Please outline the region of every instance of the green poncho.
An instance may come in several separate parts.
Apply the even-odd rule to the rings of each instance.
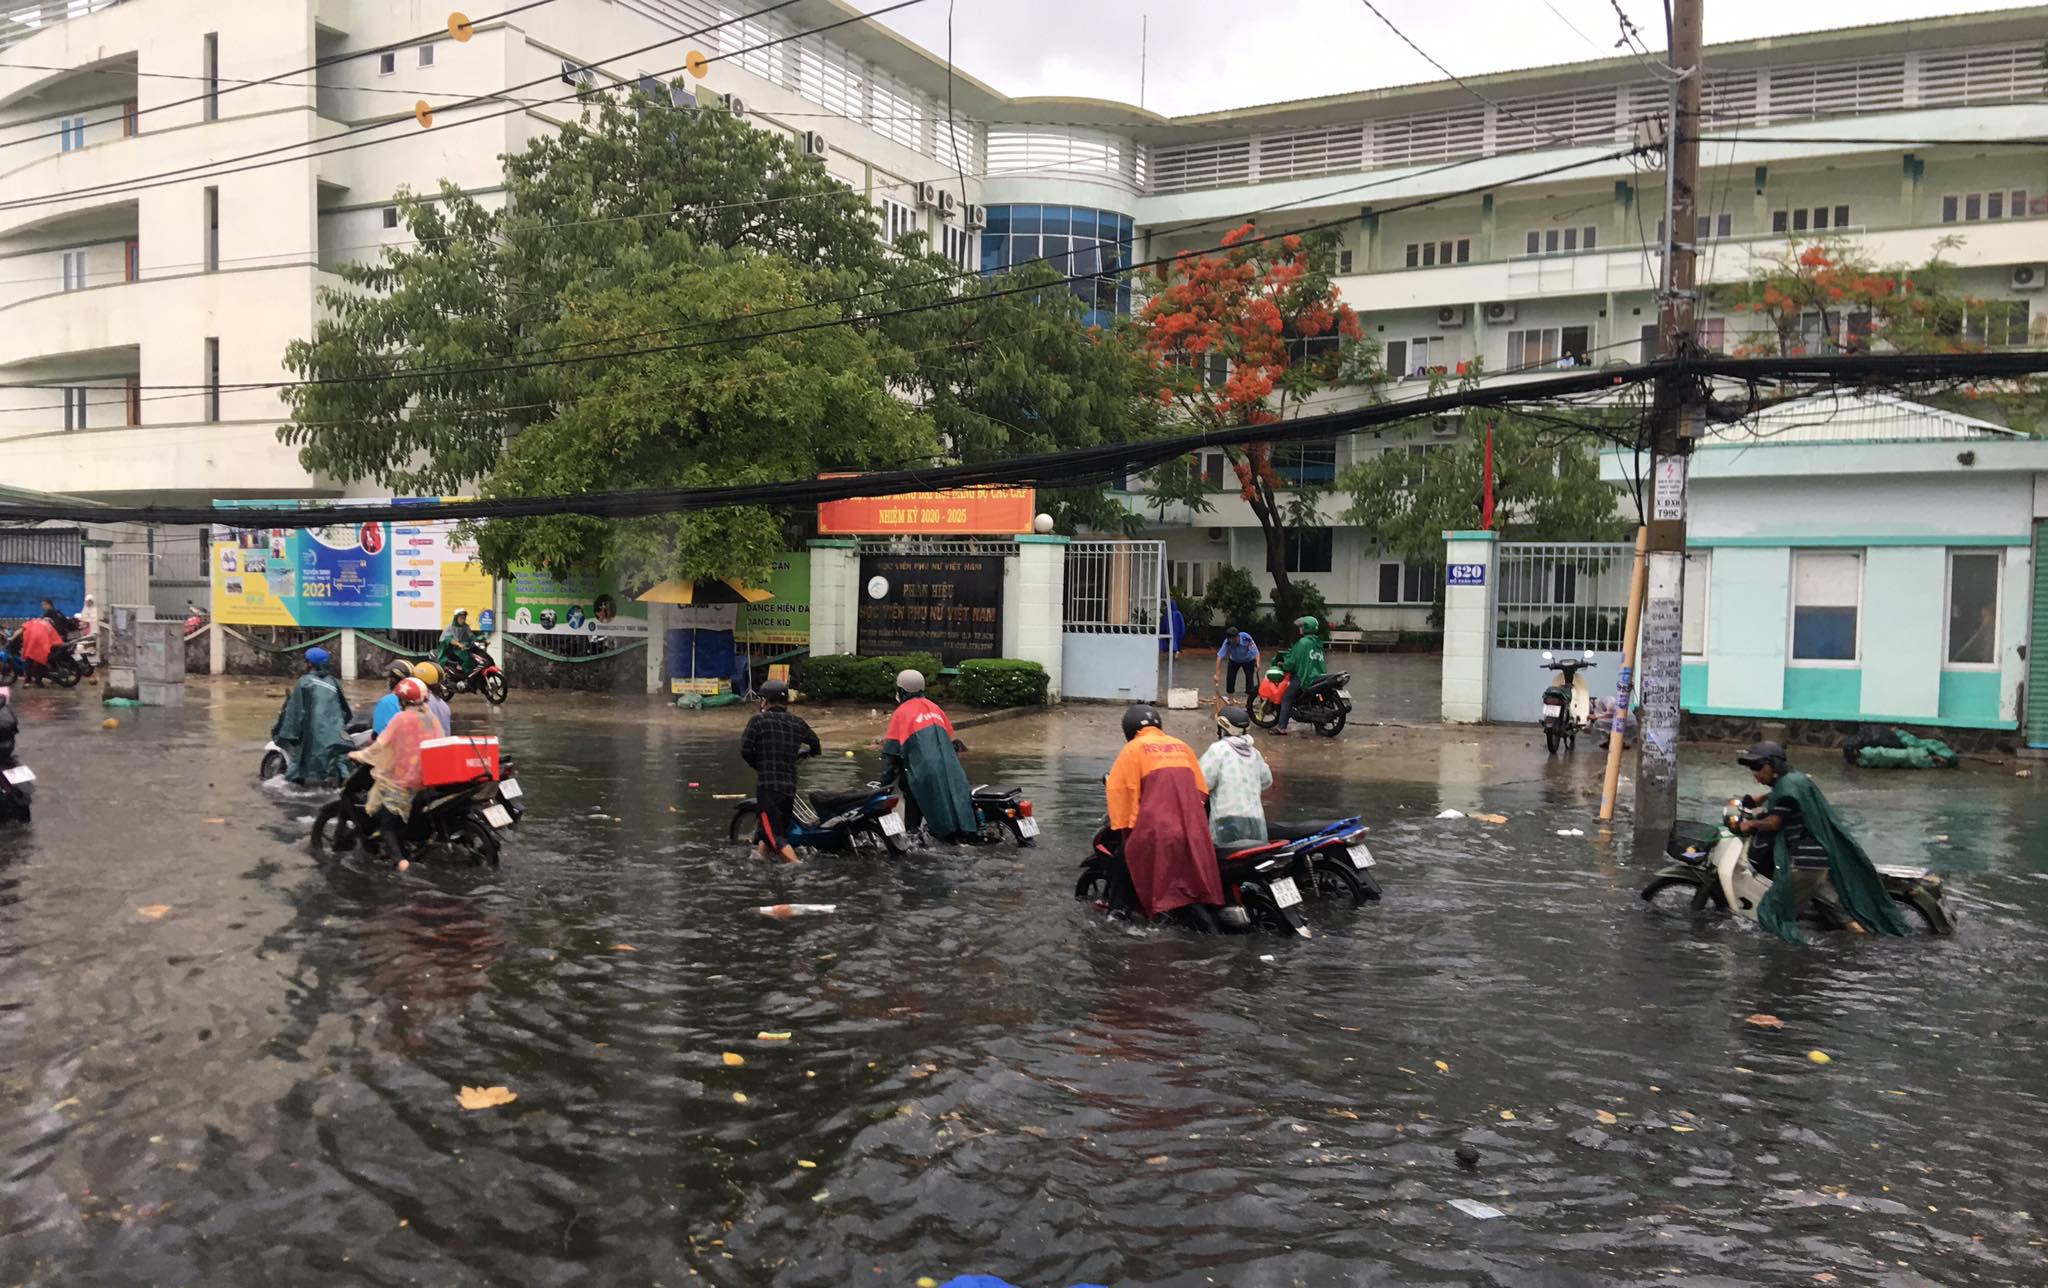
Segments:
[[[967,779],[952,745],[955,730],[941,708],[924,697],[912,697],[901,703],[893,715],[884,739],[885,784],[901,780],[932,835],[940,839],[974,835],[979,827]]]
[[[345,729],[353,714],[339,684],[321,667],[315,667],[298,680],[272,730],[271,739],[287,750],[292,760],[285,777],[295,783],[339,781],[351,775],[345,759],[354,746]]]
[[[1293,677],[1298,691],[1323,676],[1326,671],[1325,653],[1322,641],[1316,635],[1305,635],[1294,644],[1283,658],[1280,666]]]
[[[1902,937],[1909,932],[1869,857],[1845,828],[1813,779],[1799,771],[1787,770],[1772,784],[1770,800],[1772,805],[1788,799],[1797,805],[1803,824],[1828,855],[1830,875],[1845,910],[1871,932]],[[1786,941],[1797,944],[1806,942],[1797,928],[1786,833],[1783,827],[1774,834],[1775,876],[1770,890],[1757,909],[1760,923]]]

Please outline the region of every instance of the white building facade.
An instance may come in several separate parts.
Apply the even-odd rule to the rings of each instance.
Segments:
[[[557,0],[479,26],[466,42],[438,29],[445,7],[354,0],[16,0],[0,16],[0,382],[0,406],[0,459],[16,485],[117,500],[338,494],[276,441],[276,392],[230,386],[285,380],[284,344],[309,333],[334,265],[400,240],[391,194],[450,180],[486,198],[500,183],[499,156],[574,114],[575,84],[673,83],[737,103],[751,123],[808,141],[831,173],[872,198],[880,233],[919,230],[963,264],[991,269],[1043,256],[1079,275],[1214,242],[1249,217],[1265,232],[1348,218],[1337,283],[1394,369],[1414,380],[1477,359],[1491,372],[1640,359],[1652,324],[1663,177],[1646,158],[1611,156],[1664,109],[1665,87],[1643,59],[1620,58],[1469,79],[1489,103],[1449,81],[1174,119],[1098,99],[1006,97],[872,22],[815,32],[857,14],[837,0],[806,0],[764,18],[706,0]],[[2048,148],[2006,145],[2048,136],[2048,97],[2038,42],[2048,7],[1805,34],[1709,48],[1700,237],[1702,279],[1729,283],[1800,234],[1845,234],[1881,262],[1926,260],[1947,237],[1967,291],[1987,301],[1970,334],[1990,347],[2042,342],[2048,313],[2036,305],[2048,255]],[[1339,518],[1346,499],[1327,496],[1326,522],[1290,547],[1292,572],[1369,630],[1423,627],[1440,573],[1384,558]],[[1132,500],[1167,542],[1177,581],[1195,591],[1224,563],[1262,570],[1263,538],[1218,461],[1213,509],[1160,515]],[[1307,450],[1287,468],[1311,486],[1378,450],[1425,450],[1446,440],[1424,429],[1354,438]],[[1076,287],[1102,316],[1134,307],[1128,285],[1109,278]],[[1707,346],[1733,347],[1740,322],[1704,312]],[[689,50],[724,55],[701,81],[679,73]],[[495,91],[499,98],[459,111],[446,105]]]

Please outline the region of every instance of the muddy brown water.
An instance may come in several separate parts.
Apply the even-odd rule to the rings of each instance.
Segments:
[[[1646,873],[1585,827],[1597,758],[1548,759],[1517,740],[1446,756],[1439,780],[1388,771],[1370,730],[1271,745],[1289,817],[1360,811],[1372,822],[1385,902],[1318,921],[1314,940],[1200,939],[1110,925],[1069,896],[1116,734],[1101,708],[969,731],[971,775],[1024,787],[1046,828],[1041,846],[769,868],[723,843],[730,794],[748,787],[726,734],[676,719],[570,722],[527,693],[491,723],[517,754],[532,810],[497,871],[384,871],[312,856],[303,837],[319,797],[262,791],[252,782],[270,703],[204,693],[185,711],[130,713],[109,733],[89,695],[23,694],[23,756],[42,776],[35,823],[0,837],[0,1284],[894,1285],[982,1270],[1023,1285],[1622,1284],[2042,1284],[2048,1187],[2048,808],[2031,785],[1986,775],[1885,778],[1816,763],[1823,782],[1884,856],[1931,855],[1951,876],[1963,931],[1951,941],[1776,943],[1747,926],[1650,912],[1634,897]],[[871,777],[874,753],[833,751],[806,773],[820,787]],[[781,900],[837,904],[832,915],[771,922],[752,909]],[[1741,785],[1720,766],[1690,771],[1688,794],[1705,801]],[[507,1086],[516,1102],[469,1113],[456,1100],[462,1086]],[[1433,818],[1444,805],[1506,813],[1506,825]]]

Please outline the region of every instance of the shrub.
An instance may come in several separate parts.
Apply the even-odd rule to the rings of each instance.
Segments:
[[[1297,602],[1296,612],[1288,619],[1286,632],[1289,637],[1293,636],[1292,619],[1304,615],[1315,616],[1321,625],[1326,636],[1331,624],[1328,603],[1320,588],[1311,583],[1295,582],[1293,586]],[[1271,593],[1277,614],[1279,602],[1278,587]]]
[[[956,690],[960,697],[974,706],[992,708],[1044,705],[1050,678],[1041,665],[1031,661],[1011,659],[969,659],[962,662]]]
[[[818,700],[847,699],[876,702],[892,701],[895,695],[894,678],[902,669],[920,670],[932,682],[936,682],[940,660],[933,654],[886,655],[871,657],[841,654],[812,656],[803,660],[797,670],[796,687],[808,697]]]
[[[1213,610],[1207,597],[1203,595],[1175,594],[1174,601],[1182,611],[1186,632],[1191,636],[1197,632],[1206,630],[1211,624]]]
[[[1259,613],[1261,600],[1248,572],[1225,564],[1210,580],[1202,602],[1221,627],[1250,630]]]

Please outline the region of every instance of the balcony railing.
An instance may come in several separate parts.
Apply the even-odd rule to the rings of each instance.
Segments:
[[[10,46],[60,22],[81,17],[125,3],[127,0],[34,0],[30,3],[7,5],[5,0],[0,1],[0,34],[0,50]]]

